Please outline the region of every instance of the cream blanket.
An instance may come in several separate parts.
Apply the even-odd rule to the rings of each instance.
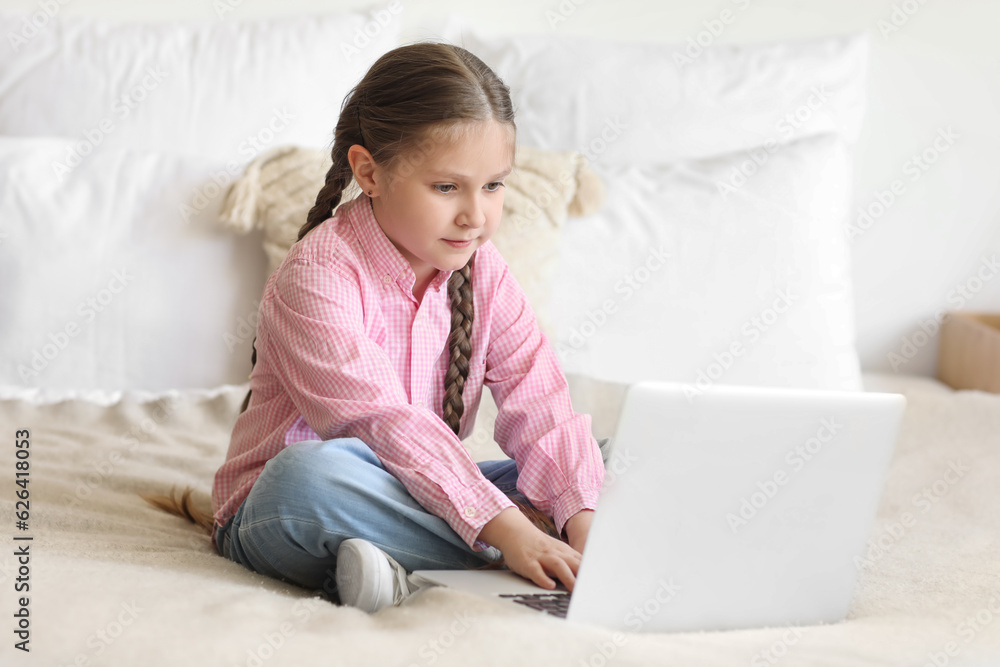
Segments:
[[[370,616],[349,608],[339,608],[299,588],[260,576],[214,554],[206,537],[192,525],[148,506],[135,493],[169,490],[172,485],[195,484],[206,506],[213,472],[223,459],[231,427],[247,387],[226,386],[211,392],[179,392],[149,402],[132,393],[106,407],[76,399],[42,406],[26,400],[0,400],[0,418],[6,438],[3,455],[6,546],[0,559],[3,599],[1,665],[276,665],[546,665],[850,665],[996,665],[1000,657],[1000,396],[972,391],[952,392],[927,379],[868,375],[869,386],[906,393],[909,404],[872,538],[884,545],[863,571],[849,618],[841,623],[790,630],[783,628],[676,634],[617,634],[603,629],[572,624],[443,588],[421,592],[402,606]],[[31,429],[29,531],[16,531],[14,513],[15,429]],[[30,544],[30,657],[14,649],[18,567],[14,545]],[[942,489],[924,510],[913,497],[942,478],[954,460],[970,467],[957,482]],[[618,402],[618,390],[572,380],[576,400]],[[595,435],[605,435],[615,417],[595,416]],[[916,521],[900,529],[902,513],[911,512]],[[13,542],[14,535],[32,534],[33,542]]]

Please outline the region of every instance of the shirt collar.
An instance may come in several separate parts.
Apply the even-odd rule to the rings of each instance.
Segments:
[[[362,193],[346,205],[348,215],[362,249],[371,261],[374,268],[374,279],[386,285],[394,282],[411,297],[415,281],[415,275],[409,263],[385,234],[375,218],[370,199],[366,194]],[[438,271],[427,289],[436,291],[446,284],[453,271]]]

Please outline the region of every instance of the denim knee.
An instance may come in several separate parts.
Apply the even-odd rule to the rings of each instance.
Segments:
[[[352,500],[356,496],[348,487],[370,477],[378,460],[364,442],[354,437],[328,441],[305,441],[288,446],[268,461],[237,514],[237,535],[228,535],[232,558],[258,572],[314,588],[329,575],[339,543],[353,533],[364,517]]]
[[[334,564],[337,548],[344,539],[358,537],[372,542],[409,569],[448,569],[472,566],[499,557],[493,551],[476,553],[441,518],[430,513],[411,496],[397,479],[386,470],[366,443],[356,437],[323,441],[306,441],[289,446],[270,460],[245,501],[236,536],[240,560],[259,572],[285,578],[310,588],[322,582]]]
[[[258,494],[266,489],[256,489],[260,482],[264,487],[274,485],[274,494],[278,503],[274,508],[279,516],[296,516],[302,518],[303,511],[308,513],[310,509],[320,510],[322,505],[337,505],[336,500],[338,493],[345,492],[359,480],[372,472],[372,466],[384,470],[374,453],[360,438],[353,437],[322,441],[307,441],[291,444],[266,463],[263,473],[254,485],[254,489]],[[304,498],[316,502],[303,502]]]

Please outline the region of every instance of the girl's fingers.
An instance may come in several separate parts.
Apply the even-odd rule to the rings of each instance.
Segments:
[[[541,562],[536,560],[533,564],[531,576],[531,580],[538,585],[549,590],[555,588],[555,581],[548,577]]]
[[[575,581],[575,574],[569,563],[562,557],[557,557],[551,563],[550,567],[551,573],[557,577],[569,591],[572,591]]]
[[[569,561],[570,567],[574,576],[578,574],[579,567],[583,558],[579,554],[575,554],[571,560]]]

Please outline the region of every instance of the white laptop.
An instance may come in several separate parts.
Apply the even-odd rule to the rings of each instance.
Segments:
[[[856,564],[866,549],[906,403],[901,394],[716,385],[701,391],[680,383],[640,382],[628,387],[607,463],[607,472],[572,595],[562,589],[550,592],[508,570],[420,570],[416,573],[438,584],[524,604],[573,621],[632,631],[692,631],[811,624],[845,619],[859,573]]]

